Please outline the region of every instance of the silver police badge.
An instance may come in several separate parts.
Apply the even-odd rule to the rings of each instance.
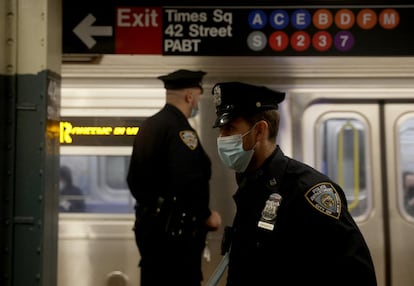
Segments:
[[[261,215],[262,215],[258,223],[258,227],[268,230],[272,231],[274,228],[276,220],[278,207],[279,207],[282,199],[281,195],[277,193],[272,193],[266,202],[265,206],[262,211]]]

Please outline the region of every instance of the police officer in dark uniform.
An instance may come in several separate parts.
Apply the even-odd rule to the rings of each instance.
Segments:
[[[201,262],[207,231],[218,229],[221,223],[220,214],[209,209],[209,182],[211,175],[211,162],[203,148],[196,132],[188,122],[188,118],[197,114],[199,100],[203,90],[200,82],[206,72],[200,71],[179,70],[158,78],[164,82],[166,90],[166,104],[160,111],[146,120],[140,128],[134,142],[132,155],[127,180],[130,190],[136,201],[136,218],[134,230],[137,244],[141,257],[140,263],[141,271],[141,286],[181,285],[186,286],[199,286],[202,280]]]
[[[227,281],[227,286],[256,285],[294,286],[299,285],[348,285],[373,286],[377,284],[373,262],[367,245],[357,225],[348,211],[346,198],[341,187],[326,176],[309,166],[285,156],[276,142],[279,124],[278,104],[284,100],[286,94],[263,87],[239,82],[225,82],[216,84],[213,89],[213,95],[217,116],[214,126],[220,129],[220,134],[217,140],[219,156],[225,165],[235,170],[238,187],[234,197],[237,209],[232,228]]]

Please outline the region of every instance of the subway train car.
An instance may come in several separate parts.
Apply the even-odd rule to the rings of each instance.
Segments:
[[[191,121],[212,161],[213,173],[211,184],[211,207],[221,212],[224,225],[231,225],[235,209],[232,196],[236,189],[234,173],[222,165],[216,151],[217,130],[212,128],[215,114],[211,90],[216,82],[235,80],[262,85],[286,92],[287,96],[281,107],[282,120],[278,143],[287,155],[304,162],[327,174],[341,185],[346,193],[350,211],[360,227],[372,253],[380,286],[414,286],[414,239],[414,121],[414,58],[406,57],[180,57],[109,55],[97,57],[91,56],[67,58],[62,68],[61,132],[60,163],[65,189],[61,189],[60,201],[58,259],[58,286],[139,285],[139,254],[135,245],[132,229],[134,218],[134,203],[125,181],[133,139],[142,120],[158,111],[164,104],[164,87],[156,77],[180,68],[206,71],[199,115]],[[208,279],[221,259],[220,246],[223,229],[208,235],[208,250],[203,260],[204,282]],[[226,283],[224,277],[219,285]]]

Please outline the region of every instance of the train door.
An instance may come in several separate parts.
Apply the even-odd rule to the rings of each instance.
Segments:
[[[58,272],[58,286],[75,285],[79,286],[100,285],[110,286],[119,285],[137,285],[139,281],[138,264],[139,258],[132,229],[134,218],[134,208],[135,202],[129,191],[126,180],[132,148],[133,139],[137,133],[143,118],[137,117],[70,116],[61,118],[60,127],[60,178]]]
[[[100,285],[110,286],[119,285],[137,285],[139,281],[139,275],[137,265],[139,259],[132,230],[134,218],[133,213],[134,202],[126,186],[125,178],[131,152],[131,148],[124,146],[61,146],[60,155],[61,178],[68,178],[61,189],[60,201],[58,271],[58,286],[75,285],[79,286]]]
[[[385,107],[385,135],[387,146],[386,168],[388,181],[387,187],[389,191],[388,204],[390,243],[391,279],[393,285],[414,285],[414,274],[412,269],[414,264],[414,155],[414,104],[387,104]]]
[[[303,160],[328,175],[343,187],[348,201],[348,208],[361,229],[370,248],[376,269],[378,285],[401,286],[414,285],[414,274],[411,269],[414,262],[414,241],[409,238],[414,236],[414,198],[410,206],[409,190],[411,185],[414,194],[414,111],[414,105],[366,101],[351,103],[315,103],[306,108],[302,118],[302,140],[307,143],[303,146]]]

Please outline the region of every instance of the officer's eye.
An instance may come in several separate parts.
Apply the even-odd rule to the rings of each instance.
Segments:
[[[219,135],[222,137],[232,135],[232,132],[234,132],[234,128],[228,125],[224,125],[226,126],[220,127],[220,130]]]

